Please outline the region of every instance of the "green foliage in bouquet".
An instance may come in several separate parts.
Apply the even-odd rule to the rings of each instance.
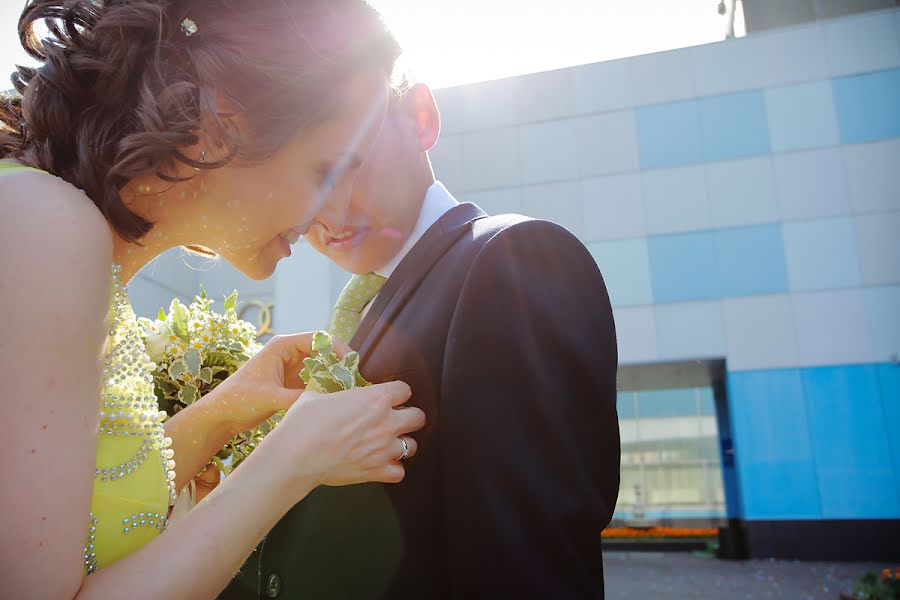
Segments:
[[[160,406],[170,417],[212,391],[263,347],[256,341],[256,328],[251,324],[237,318],[237,291],[224,299],[224,314],[211,311],[212,300],[202,291],[187,308],[176,297],[170,305],[168,313],[161,309],[156,320],[139,319],[147,352],[156,367],[153,373],[155,392]],[[275,415],[256,428],[233,437],[213,460],[217,466],[226,475],[245,459],[280,419],[282,415]]]
[[[309,389],[325,394],[372,385],[359,372],[359,355],[355,352],[349,352],[340,360],[334,350],[332,336],[323,331],[317,331],[313,337],[313,344],[312,355],[304,360],[304,369],[300,372],[300,377]]]

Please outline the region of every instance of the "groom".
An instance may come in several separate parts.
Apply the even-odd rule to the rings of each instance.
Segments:
[[[356,175],[350,204],[324,206],[306,240],[354,276],[337,303],[331,331],[361,352],[361,372],[374,382],[401,379],[413,387],[412,404],[424,410],[429,423],[417,437],[418,455],[406,463],[407,479],[397,486],[371,484],[340,488],[321,487],[290,511],[266,538],[223,598],[387,598],[398,600],[449,598],[603,598],[603,580],[600,533],[613,514],[619,483],[619,437],[615,406],[617,353],[613,316],[604,282],[590,254],[574,236],[555,224],[514,215],[488,216],[473,204],[459,204],[434,177],[427,153],[438,140],[441,119],[429,88],[417,83],[391,107],[373,152]]]

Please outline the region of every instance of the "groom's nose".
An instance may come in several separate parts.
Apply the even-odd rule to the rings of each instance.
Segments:
[[[319,214],[317,219],[325,228],[329,234],[336,235],[342,232],[346,225],[350,202],[351,190],[349,189],[344,190],[336,189],[332,194]]]

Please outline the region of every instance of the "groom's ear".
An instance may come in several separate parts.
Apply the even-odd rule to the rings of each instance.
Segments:
[[[432,92],[428,86],[422,83],[416,83],[407,90],[402,99],[399,107],[412,122],[419,151],[426,152],[432,149],[439,138],[441,122],[440,115]]]

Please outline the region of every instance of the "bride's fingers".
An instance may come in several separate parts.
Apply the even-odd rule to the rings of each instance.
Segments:
[[[196,501],[199,502],[209,494],[220,482],[221,475],[219,469],[215,466],[207,466],[203,471],[196,476],[194,480],[196,487]]]
[[[309,332],[293,334],[280,335],[273,338],[269,343],[274,343],[284,349],[283,357],[287,359],[302,363],[302,360],[312,353],[312,346],[314,334]],[[353,349],[338,338],[333,338],[333,346],[335,353],[342,359],[344,355]]]
[[[392,429],[398,437],[401,435],[415,432],[421,430],[424,426],[426,422],[425,413],[419,409],[414,407],[404,407],[406,408],[395,409],[392,415],[393,425]]]
[[[371,474],[372,481],[386,483],[399,483],[405,478],[405,468],[399,463],[395,461],[387,464]]]
[[[204,468],[196,477],[197,481],[212,487],[216,486],[220,481],[221,475],[218,467],[212,465]]]
[[[402,436],[397,438],[392,439],[385,444],[380,446],[378,450],[371,452],[369,466],[377,468],[392,463],[399,463],[416,455],[418,451],[418,443],[412,438],[408,436]],[[408,452],[404,455],[404,445],[401,439],[405,441]]]
[[[372,399],[377,398],[387,401],[392,407],[396,408],[408,402],[411,396],[411,389],[407,384],[401,381],[390,382],[377,384],[364,388],[366,394],[370,394]]]
[[[275,407],[273,412],[284,411],[291,407],[305,391],[301,389],[281,388],[275,388],[273,391],[272,396],[275,401]]]
[[[339,358],[343,358],[348,352],[352,351],[352,348],[339,339],[334,337],[333,342],[334,350]]]
[[[277,351],[284,364],[284,381],[286,387],[294,389],[302,389],[304,384],[298,373],[303,367],[303,360],[312,354],[313,333],[301,333],[288,335],[277,336],[270,341]],[[335,338],[333,342],[335,352],[339,358],[343,358],[352,348]]]
[[[404,460],[412,457],[416,455],[418,448],[418,444],[412,437],[406,436],[401,436],[396,443],[392,445],[395,451],[393,454],[395,460]]]
[[[310,355],[312,351],[312,347],[313,333],[297,333],[299,334],[280,335],[272,338],[267,345],[274,348],[285,362],[302,363],[303,359]]]
[[[302,363],[301,365],[287,366],[284,372],[284,386],[287,388],[299,391],[305,390],[305,384],[300,376],[300,372],[303,368]]]
[[[303,367],[303,362],[312,352],[312,334],[306,333],[296,334],[276,337],[269,341],[281,362],[284,370],[284,382],[287,387],[297,389],[305,387],[299,375]]]

